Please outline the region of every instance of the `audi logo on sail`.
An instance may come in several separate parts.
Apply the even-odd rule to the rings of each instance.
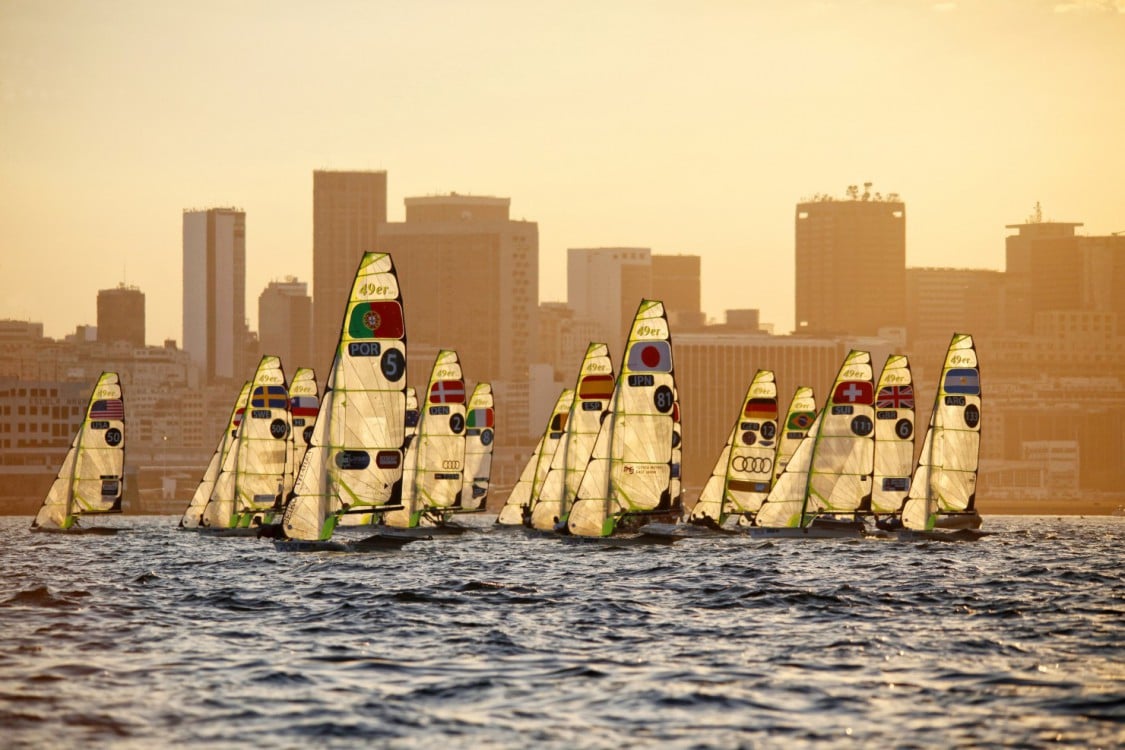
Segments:
[[[771,471],[773,466],[773,458],[765,457],[735,456],[731,461],[731,466],[733,470],[741,472],[758,473],[767,473]]]

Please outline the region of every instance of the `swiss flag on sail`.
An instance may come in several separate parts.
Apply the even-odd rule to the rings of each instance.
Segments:
[[[833,404],[873,404],[873,384],[867,381],[844,381],[837,384],[833,394]]]
[[[430,388],[429,403],[464,403],[466,395],[464,382],[460,380],[441,380],[433,383]]]

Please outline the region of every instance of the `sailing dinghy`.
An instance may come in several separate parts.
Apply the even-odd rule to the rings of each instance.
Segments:
[[[574,394],[572,389],[563,389],[555,403],[546,427],[528,461],[525,465],[516,484],[498,515],[496,523],[504,527],[530,526],[533,507],[538,501],[542,484],[564,432]]]
[[[674,447],[678,409],[669,326],[662,301],[642,300],[634,319],[626,346],[623,366],[618,376],[608,412],[595,441],[591,457],[579,485],[576,499],[567,518],[567,527],[572,535],[584,537],[607,537],[633,530],[649,521],[673,523],[680,513],[680,507],[673,495]]]
[[[124,489],[125,414],[121,384],[117,372],[103,372],[99,377],[88,402],[82,421],[58,472],[31,526],[33,531],[96,534],[106,535],[116,533],[117,529],[109,527],[80,527],[79,517],[98,514],[120,513]]]
[[[817,415],[817,408],[813,388],[801,385],[795,391],[786,413],[785,425],[779,436],[774,464],[774,473],[771,483],[771,488],[785,469],[798,446],[807,435],[811,426]]]
[[[482,512],[486,506],[491,476],[492,459],[495,434],[495,415],[493,391],[490,383],[477,383],[469,399],[466,417],[463,480],[460,495],[453,505],[461,512]]]
[[[354,551],[399,546],[412,539],[369,538],[350,543],[331,539],[342,515],[382,513],[392,509],[401,484],[406,428],[406,338],[401,294],[392,258],[389,254],[369,252],[361,258],[346,307],[341,333],[312,436],[281,523],[285,539],[274,541],[279,549],[295,551],[325,550]]]
[[[198,529],[201,525],[203,512],[209,501],[222,466],[233,443],[244,413],[244,409],[252,383],[246,380],[232,410],[225,429],[186,510],[179,523],[181,529]]]
[[[871,512],[877,520],[882,516],[900,514],[910,486],[914,457],[915,398],[911,370],[907,356],[891,354],[888,358],[879,377],[875,398],[875,446]]]
[[[933,409],[915,472],[902,512],[901,520],[904,527],[915,535],[944,538],[936,529],[950,529],[949,538],[974,539],[984,534],[977,531],[982,520],[974,508],[979,456],[981,408],[982,403],[978,360],[972,336],[967,334],[954,334],[945,356]]]

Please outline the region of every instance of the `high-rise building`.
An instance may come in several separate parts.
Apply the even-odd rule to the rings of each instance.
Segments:
[[[272,281],[261,294],[258,301],[259,319],[259,347],[262,353],[279,356],[290,379],[298,367],[314,367],[311,346],[312,316],[312,302],[307,292],[307,284],[291,276],[282,281]]]
[[[881,328],[903,328],[906,321],[905,284],[905,206],[893,193],[885,198],[866,189],[861,197],[856,188],[850,188],[847,199],[841,200],[823,196],[797,205],[795,222],[796,272],[796,315],[798,332],[819,335],[878,335]]]
[[[568,303],[578,316],[601,323],[601,340],[606,342],[615,361],[619,360],[632,322],[641,300],[653,296],[653,268],[651,251],[647,248],[605,247],[599,248],[568,249]]]
[[[138,288],[121,284],[115,289],[99,290],[97,298],[97,341],[104,343],[112,343],[118,341],[124,341],[135,347],[145,347],[145,296]]]
[[[247,336],[245,304],[246,257],[245,252],[245,212],[234,208],[213,208],[201,210],[184,210],[183,218],[183,347],[206,380],[243,378],[244,353]]]
[[[651,258],[652,268],[652,298],[661,300],[669,317],[669,322],[673,331],[693,329],[698,330],[704,326],[705,318],[701,306],[701,258],[697,255],[661,255],[653,254]]]
[[[377,244],[378,227],[387,219],[387,175],[385,171],[332,171],[318,170],[313,172],[313,315],[312,352],[318,371],[323,370],[326,378],[340,332],[346,304],[362,253],[383,250]]]
[[[1005,273],[996,270],[941,268],[908,268],[906,272],[907,294],[907,314],[906,325],[911,345],[924,341],[937,343],[938,351],[943,350],[954,332],[973,333],[976,337],[999,334],[1002,330]]]
[[[406,221],[383,224],[379,230],[380,250],[392,253],[398,272],[405,307],[407,335],[413,347],[418,344],[458,350],[467,382],[492,381],[496,397],[497,420],[502,419],[514,435],[526,430],[528,403],[528,366],[537,359],[538,225],[532,222],[509,219],[510,198],[453,195],[405,198]],[[407,374],[412,383],[423,388],[429,372],[413,369]]]

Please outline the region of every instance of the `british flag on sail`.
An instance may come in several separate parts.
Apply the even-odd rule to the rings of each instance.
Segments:
[[[876,409],[915,409],[915,404],[913,388],[910,384],[902,386],[886,386],[880,389],[877,397],[876,404]]]

